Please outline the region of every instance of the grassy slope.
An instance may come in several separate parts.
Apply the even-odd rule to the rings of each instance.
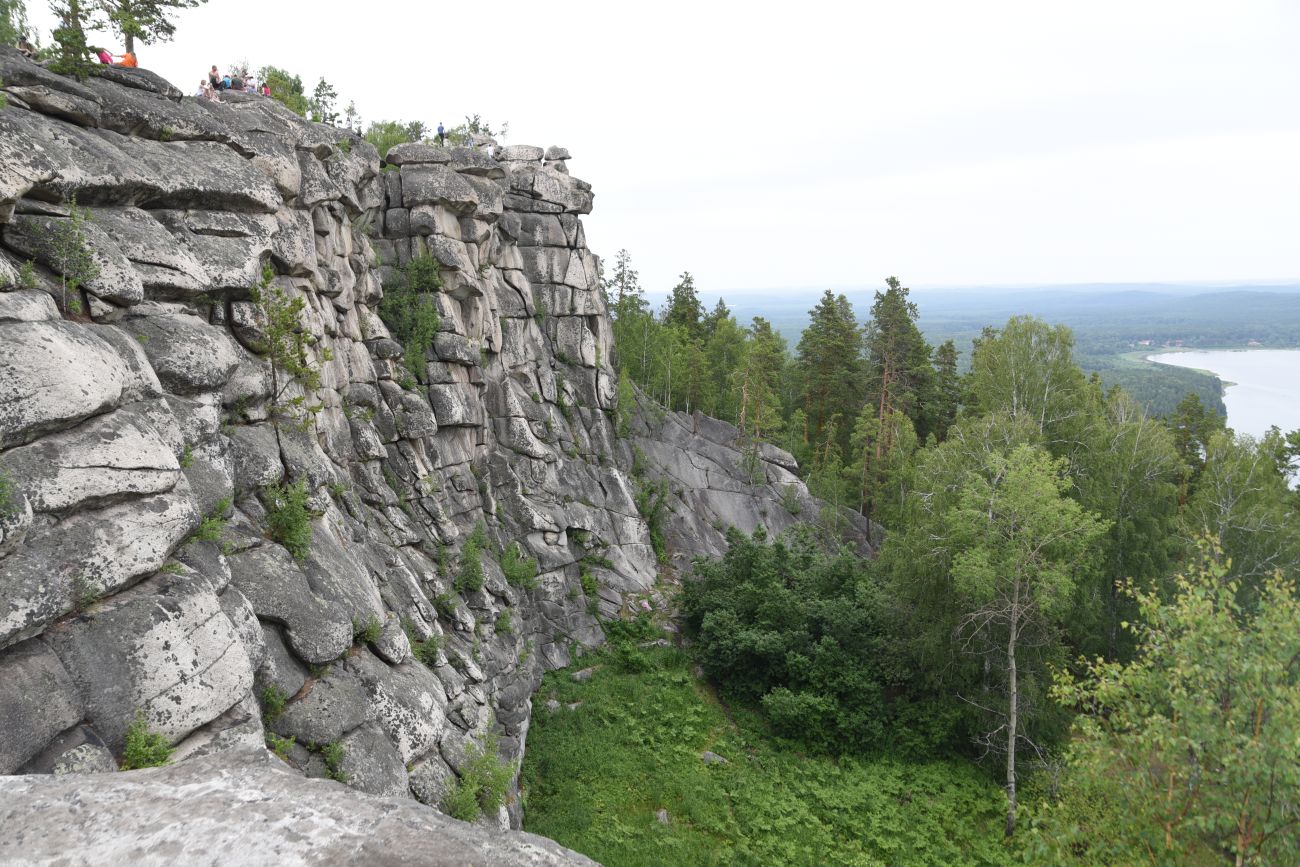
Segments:
[[[734,721],[692,675],[688,657],[674,648],[654,648],[643,652],[611,649],[586,658],[583,664],[599,666],[590,682],[575,683],[567,672],[551,672],[537,697],[524,768],[527,830],[551,837],[608,865],[785,864],[997,864],[1012,858],[1001,842],[1002,793],[976,769],[960,761],[911,762],[887,758],[863,760],[806,757],[766,735],[758,718],[737,711]],[[726,757],[731,763],[707,765],[699,757],[707,749]],[[671,815],[667,826],[655,820],[661,807]],[[555,713],[544,708],[550,697],[562,703]]]

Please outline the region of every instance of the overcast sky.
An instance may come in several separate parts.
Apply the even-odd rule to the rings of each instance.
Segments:
[[[1136,0],[889,2],[536,2],[455,3],[216,0],[181,15],[175,43],[140,48],[140,61],[191,93],[210,64],[271,63],[300,73],[309,91],[322,74],[370,120],[400,118],[453,125],[471,112],[510,125],[509,143],[567,146],[572,172],[595,185],[596,209],[586,222],[591,248],[610,262],[620,247],[628,248],[648,290],[663,292],[687,269],[704,292],[785,287],[875,286],[892,273],[914,286],[1298,278],[1300,271],[1300,3],[1293,0]],[[28,0],[45,41],[51,24],[42,0]]]

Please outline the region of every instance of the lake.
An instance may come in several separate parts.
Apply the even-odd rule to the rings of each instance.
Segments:
[[[1211,371],[1226,383],[1224,400],[1227,410],[1227,424],[1237,432],[1259,437],[1271,426],[1276,425],[1285,432],[1300,429],[1300,350],[1260,350],[1167,352],[1148,356],[1148,360],[1169,365]]]

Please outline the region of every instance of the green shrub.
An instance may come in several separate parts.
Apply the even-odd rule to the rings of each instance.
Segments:
[[[504,801],[506,793],[515,775],[515,764],[503,761],[498,754],[498,738],[494,735],[489,735],[481,746],[472,746],[469,751],[469,758],[459,778],[444,798],[443,809],[450,815],[463,821],[473,821],[481,815],[494,813]]]
[[[260,68],[257,74],[258,79],[266,83],[270,88],[272,98],[282,103],[299,116],[306,117],[309,109],[309,100],[305,93],[301,77],[279,68],[270,65]]]
[[[478,521],[466,541],[474,543],[480,550],[486,550],[489,545],[489,541],[485,525],[482,521]]]
[[[263,498],[267,511],[267,524],[270,538],[284,546],[296,560],[303,561],[309,552],[312,534],[311,517],[306,505],[308,494],[305,479],[290,485],[276,485],[265,490]]]
[[[583,565],[580,569],[580,581],[584,594],[590,599],[595,599],[598,593],[598,583],[594,574]]]
[[[35,265],[34,261],[29,259],[20,267],[18,279],[18,287],[28,291],[37,289],[39,284],[35,272]]]
[[[349,776],[340,769],[345,756],[345,750],[341,743],[336,741],[323,745],[320,749],[320,754],[325,762],[327,778],[343,783],[348,783]]]
[[[540,584],[537,559],[524,556],[521,545],[516,542],[507,546],[501,557],[500,565],[509,584],[528,590],[536,589]]]
[[[119,764],[121,770],[128,770],[163,766],[167,765],[174,750],[167,740],[162,734],[151,732],[142,716],[137,716],[128,728],[123,756]]]
[[[289,697],[277,686],[271,683],[261,691],[260,698],[264,721],[268,723],[272,722],[282,714]]]
[[[588,553],[581,558],[580,562],[588,566],[610,570],[614,570],[614,563],[608,558],[602,555]]]
[[[353,638],[354,644],[372,644],[378,640],[382,633],[382,625],[377,616],[371,614],[363,624],[353,620]]]
[[[215,542],[219,540],[227,522],[226,514],[233,504],[230,498],[224,498],[216,504],[211,512],[203,519],[191,538],[198,541]]]
[[[427,377],[427,353],[432,347],[441,322],[434,296],[444,285],[439,262],[427,253],[412,259],[403,272],[401,278],[384,287],[384,296],[380,303],[379,314],[391,333],[404,346],[404,361],[407,368],[421,383]]]
[[[484,585],[485,577],[481,559],[481,548],[472,535],[462,547],[460,567],[455,578],[453,585],[456,591],[460,593],[480,591]]]
[[[292,736],[286,738],[279,736],[268,730],[265,734],[265,741],[269,749],[278,757],[282,760],[287,761],[292,748],[296,742],[296,738]]]
[[[919,748],[934,752],[965,741],[954,732],[956,701],[936,698],[925,684],[912,653],[915,645],[881,577],[872,568],[872,563],[849,552],[823,553],[808,535],[770,544],[760,530],[751,539],[733,529],[728,531],[729,552],[719,561],[696,563],[694,580],[684,583],[681,601],[685,629],[695,640],[699,662],[710,679],[730,698],[762,710],[775,731],[821,753],[862,752],[886,746],[897,752]]]
[[[396,144],[422,140],[425,136],[427,131],[423,122],[417,121],[408,122],[396,121],[374,121],[369,124],[364,135],[365,139],[376,147],[381,158],[385,158],[389,150]]]
[[[783,487],[782,492],[782,506],[788,513],[794,516],[799,515],[802,510],[802,505],[799,499],[799,495],[798,486],[792,482]]]
[[[403,621],[403,628],[412,649],[413,655],[420,662],[430,669],[436,668],[438,664],[438,655],[443,643],[442,637],[436,634],[431,634],[427,639],[421,640],[416,637],[412,624],[408,621]]]
[[[513,635],[514,629],[511,613],[509,609],[504,609],[498,616],[495,623],[495,629],[497,633],[508,635]]]
[[[662,479],[656,482],[646,480],[638,481],[634,495],[634,501],[638,511],[646,522],[652,547],[660,564],[665,564],[668,558],[665,528],[668,512],[668,483]]]

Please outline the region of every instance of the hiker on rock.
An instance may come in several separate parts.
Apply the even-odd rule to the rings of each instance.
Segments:
[[[122,55],[108,55],[111,57],[120,57],[120,62],[111,65],[123,68],[138,68],[138,62],[134,51],[128,51]]]
[[[440,146],[445,146],[445,134],[444,128],[442,122],[439,122],[437,129],[437,138]]]
[[[29,59],[34,59],[38,50],[28,40],[25,34],[19,37],[16,46],[20,53]]]

